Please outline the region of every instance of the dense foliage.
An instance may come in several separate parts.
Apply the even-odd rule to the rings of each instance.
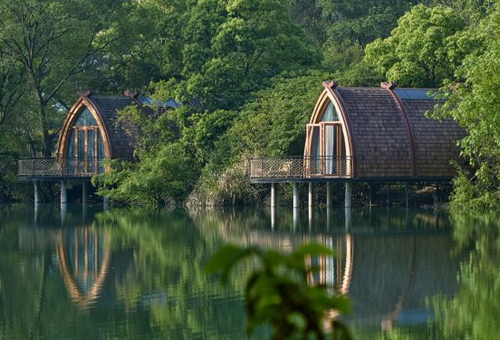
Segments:
[[[275,0],[103,1],[29,0],[20,4],[11,0],[0,0],[0,53],[0,201],[22,200],[31,195],[16,180],[16,160],[21,157],[51,156],[68,106],[75,100],[77,91],[89,89],[98,93],[118,94],[125,90],[136,90],[160,100],[171,98],[183,103],[181,107],[146,117],[132,110],[123,113],[124,120],[130,119],[137,135],[136,164],[121,164],[106,178],[99,178],[100,191],[118,200],[156,204],[189,199],[192,204],[235,204],[261,200],[261,194],[245,182],[245,158],[256,155],[301,154],[305,132],[304,125],[312,110],[323,80],[335,79],[345,86],[376,86],[380,81],[391,80],[402,86],[446,87],[449,101],[435,115],[441,117],[454,117],[470,134],[462,143],[465,156],[475,170],[456,181],[455,201],[497,204],[499,195],[498,162],[497,100],[495,96],[498,78],[498,2],[487,0],[429,0],[377,1]]]

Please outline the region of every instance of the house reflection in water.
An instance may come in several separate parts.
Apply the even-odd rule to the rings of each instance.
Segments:
[[[104,230],[93,230],[89,225],[84,227],[68,229],[62,231],[60,240],[57,244],[57,257],[60,269],[65,285],[72,300],[78,304],[81,308],[88,308],[99,298],[110,269],[111,254]]]
[[[352,324],[363,326],[374,326],[389,330],[396,324],[424,324],[433,319],[433,311],[426,303],[426,299],[440,294],[453,295],[457,290],[456,274],[459,270],[459,259],[453,255],[454,243],[446,220],[431,212],[422,211],[408,216],[403,210],[400,214],[384,209],[370,218],[353,212],[352,225],[345,230],[343,223],[348,216],[341,216],[345,219],[338,226],[327,230],[319,228],[304,230],[285,231],[275,230],[252,230],[243,243],[258,245],[268,248],[280,249],[286,252],[292,251],[305,242],[316,242],[337,250],[337,258],[322,257],[310,259],[311,264],[319,265],[322,270],[310,278],[312,284],[323,284],[348,296],[353,303],[352,314],[349,318]],[[235,239],[229,237],[229,241],[242,244]]]
[[[93,215],[102,210],[98,207],[94,209],[84,206],[71,206],[61,220],[57,219],[57,215],[52,206],[43,206],[34,220],[34,225],[28,225],[18,228],[20,247],[28,251],[41,250],[51,255],[53,268],[57,268],[68,296],[80,309],[89,309],[113,300],[113,285],[127,270],[131,264],[131,256],[130,251],[112,251],[110,246],[111,242],[111,237],[106,230],[95,225]]]

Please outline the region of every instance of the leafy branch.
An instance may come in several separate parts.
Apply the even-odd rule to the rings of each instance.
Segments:
[[[272,325],[272,340],[295,339],[313,339],[322,340],[328,338],[323,325],[330,323],[333,331],[331,335],[333,339],[353,339],[346,324],[336,317],[331,320],[325,318],[328,312],[335,311],[335,316],[349,312],[349,301],[345,296],[327,289],[325,285],[312,283],[311,278],[321,270],[320,266],[310,264],[312,258],[335,256],[335,252],[327,247],[317,244],[306,244],[289,254],[283,254],[274,250],[266,250],[256,247],[243,248],[233,245],[226,245],[222,247],[212,256],[206,268],[209,273],[220,275],[223,283],[227,282],[234,267],[251,256],[257,260],[258,266],[247,280],[245,291],[246,310],[248,319],[247,326],[247,332],[252,333],[258,325],[265,324]]]

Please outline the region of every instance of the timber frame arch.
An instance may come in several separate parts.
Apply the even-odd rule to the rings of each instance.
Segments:
[[[95,120],[96,120],[99,132],[103,140],[104,150],[104,158],[113,158],[113,148],[111,144],[111,136],[104,119],[95,103],[88,97],[89,93],[85,93],[71,108],[62,128],[58,143],[57,156],[58,160],[68,158],[68,151],[72,129],[84,109],[87,108]]]
[[[317,101],[309,122],[306,128],[306,140],[304,150],[304,158],[310,160],[315,158],[320,160],[317,165],[318,169],[313,170],[319,175],[329,177],[335,177],[339,175],[343,177],[355,177],[355,147],[354,143],[348,115],[342,98],[335,90],[337,83],[333,82],[323,82],[324,89]],[[333,110],[339,120],[333,121],[324,121],[323,118],[330,105],[333,105]],[[327,136],[327,132],[335,136],[335,141],[331,141],[335,146],[326,146]]]

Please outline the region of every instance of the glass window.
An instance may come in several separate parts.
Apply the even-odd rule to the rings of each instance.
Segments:
[[[97,123],[95,119],[91,113],[88,109],[89,108],[84,108],[80,114],[75,124],[75,126],[97,126]]]
[[[327,107],[323,115],[322,120],[324,122],[335,121],[339,121],[338,115],[336,111],[336,109],[332,102],[330,102]]]

